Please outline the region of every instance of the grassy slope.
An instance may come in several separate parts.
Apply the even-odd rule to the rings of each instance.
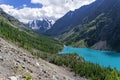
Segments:
[[[39,53],[40,51],[42,52],[53,53],[57,53],[61,48],[62,50],[62,45],[57,41],[53,39],[40,35],[36,34],[30,30],[26,28],[22,29],[20,29],[16,27],[14,27],[1,16],[0,17],[0,36],[12,42],[13,42],[19,46],[32,52],[36,52]]]

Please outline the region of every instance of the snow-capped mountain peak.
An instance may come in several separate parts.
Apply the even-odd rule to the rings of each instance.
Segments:
[[[41,18],[43,19],[35,20],[31,21],[26,24],[26,26],[27,26],[35,31],[39,33],[43,33],[47,31],[47,30],[51,28],[54,22],[53,20],[49,20],[46,18]]]

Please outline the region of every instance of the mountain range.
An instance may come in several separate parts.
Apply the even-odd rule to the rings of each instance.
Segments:
[[[70,11],[64,15],[64,16],[59,19],[53,24],[51,23],[53,22],[45,18],[44,19],[34,20],[24,25],[16,19],[9,15],[9,16],[4,12],[0,8],[0,14],[5,18],[7,22],[15,27],[19,27],[19,29],[26,30],[26,26],[32,29],[36,32],[40,34],[43,34],[48,36],[57,38],[66,45],[71,45],[77,47],[87,47],[95,49],[104,50],[120,51],[120,42],[119,44],[120,38],[120,30],[119,26],[120,16],[119,17],[120,9],[120,1],[118,0],[96,0],[96,1],[88,5],[85,5],[74,11]]]
[[[88,61],[84,59],[75,53],[73,54],[65,54],[68,52],[66,52],[62,54],[56,54],[58,53],[63,49],[63,45],[70,47],[74,52],[73,47],[79,47],[82,51],[84,47],[88,52],[92,50],[86,48],[91,48],[101,50],[108,50],[101,54],[106,56],[107,57],[109,56],[112,61],[115,57],[118,61],[118,54],[109,51],[113,51],[120,52],[120,0],[97,0],[91,4],[83,6],[78,9],[69,12],[61,18],[57,20],[54,24],[52,24],[53,22],[45,18],[45,19],[34,20],[28,23],[29,24],[24,24],[20,22],[15,18],[6,13],[1,9],[0,10],[0,80],[8,79],[13,80],[48,80],[85,80],[89,79],[94,80],[118,80],[120,79],[119,75],[120,73],[116,68],[112,70],[112,66],[108,67],[98,66],[100,65],[95,63],[85,62]],[[99,55],[98,53],[96,58],[93,54],[89,54],[84,56],[90,57],[94,59],[98,59]],[[67,47],[64,51],[68,50],[69,53],[70,51]],[[71,73],[65,70],[69,70],[72,71],[72,73]],[[53,63],[59,66],[56,66],[50,63]],[[105,59],[108,60],[108,65],[109,63],[110,59]],[[83,55],[87,52],[82,52]],[[95,51],[90,53],[95,53],[96,55]],[[75,73],[73,77],[73,72],[74,72]],[[74,49],[77,50],[76,48]]]
[[[44,18],[40,20],[35,20],[31,21],[24,25],[30,28],[36,32],[40,34],[40,33],[44,33],[51,28],[53,24],[52,25],[52,21],[51,21],[46,18]]]
[[[45,34],[49,36],[56,37],[57,37],[67,45],[72,45],[78,47],[88,47],[101,50],[107,50],[120,51],[120,23],[119,25],[120,17],[120,0],[96,0],[96,1],[89,5],[82,6],[81,8],[74,10],[76,11],[71,11],[69,12],[61,18],[56,21],[52,28],[48,30]]]

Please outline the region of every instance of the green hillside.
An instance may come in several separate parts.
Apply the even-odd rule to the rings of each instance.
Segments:
[[[61,48],[62,50],[62,45],[57,41],[48,37],[42,36],[43,35],[39,35],[26,28],[21,29],[18,27],[14,27],[14,26],[9,23],[11,22],[6,21],[6,19],[4,17],[0,16],[0,37],[2,37],[18,45],[18,46],[30,51],[34,53],[46,52],[49,53],[57,53]]]

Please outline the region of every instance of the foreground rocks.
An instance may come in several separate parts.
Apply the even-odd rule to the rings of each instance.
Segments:
[[[41,59],[37,59],[34,57],[29,53],[19,48],[12,44],[11,44],[0,38],[0,80],[25,80],[29,78],[29,79],[34,80],[86,80],[86,79],[78,77],[74,77],[72,73],[68,71],[63,68],[57,66],[49,63]]]

